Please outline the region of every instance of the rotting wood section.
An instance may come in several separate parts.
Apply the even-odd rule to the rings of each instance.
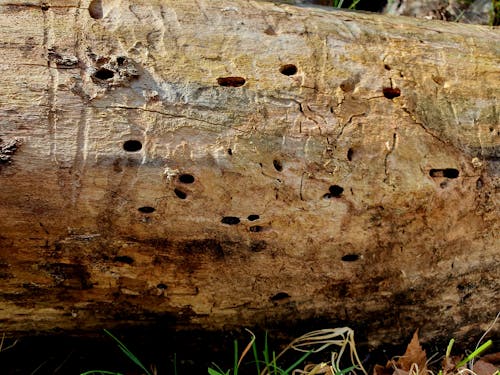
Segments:
[[[0,147],[8,162],[0,164],[0,302],[0,319],[5,330],[89,329],[169,319],[175,327],[217,329],[278,321],[326,318],[332,322],[356,322],[365,328],[372,343],[400,337],[420,325],[423,337],[437,333],[460,335],[489,321],[497,309],[499,228],[498,209],[500,131],[498,113],[500,38],[498,30],[484,27],[242,1],[179,1],[119,2],[94,0],[89,8],[88,1],[13,2],[0,6],[0,49],[3,54],[0,105]]]

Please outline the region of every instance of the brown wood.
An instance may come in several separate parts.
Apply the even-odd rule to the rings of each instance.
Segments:
[[[0,139],[0,320],[4,331],[113,328],[117,324],[140,324],[166,318],[174,327],[219,329],[290,320],[321,319],[333,324],[354,324],[364,327],[372,344],[397,338],[420,326],[423,339],[437,333],[455,337],[485,326],[498,310],[500,146],[499,107],[500,31],[486,27],[238,0],[91,1],[11,1],[0,4]]]

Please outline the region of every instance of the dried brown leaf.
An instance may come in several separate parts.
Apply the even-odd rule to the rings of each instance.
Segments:
[[[426,364],[427,360],[426,353],[422,348],[419,342],[418,333],[418,329],[414,334],[411,341],[408,345],[405,354],[401,357],[400,357],[396,363],[397,367],[405,371],[410,371],[414,363],[418,367],[419,374],[426,374],[427,372]]]
[[[490,363],[483,360],[478,360],[478,361],[474,363],[473,370],[475,374],[480,375],[490,375],[494,374],[497,370],[496,366]]]
[[[384,367],[385,366],[379,365],[375,365],[373,371],[373,375],[391,375],[392,373],[392,368],[388,365]]]

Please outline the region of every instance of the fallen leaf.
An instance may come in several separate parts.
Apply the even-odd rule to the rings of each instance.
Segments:
[[[474,363],[473,370],[475,374],[480,375],[491,375],[495,373],[498,370],[496,366],[490,363],[483,360],[478,360],[478,361]]]
[[[373,371],[373,375],[392,375],[392,368],[389,367],[389,366],[375,365]]]
[[[419,342],[418,333],[418,329],[414,334],[410,342],[407,347],[406,351],[404,355],[400,357],[396,363],[397,368],[408,372],[412,369],[412,365],[418,366],[418,374],[426,374],[427,372],[426,364],[427,360],[426,353],[422,348]]]

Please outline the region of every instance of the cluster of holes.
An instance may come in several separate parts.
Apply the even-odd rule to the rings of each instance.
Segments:
[[[343,256],[342,256],[341,260],[345,262],[353,262],[359,260],[360,256],[357,254],[347,254]]]
[[[217,78],[217,82],[219,86],[228,87],[239,87],[243,86],[246,82],[245,78],[237,76],[229,76],[227,77],[221,77]],[[279,68],[280,73],[287,76],[292,76],[297,74],[298,70],[297,66],[293,64],[284,64]]]
[[[344,190],[341,186],[337,185],[331,185],[329,188],[329,193],[326,193],[323,197],[326,199],[333,198],[337,198],[341,196]]]
[[[447,168],[443,169],[432,169],[429,171],[429,175],[434,178],[437,177],[442,177],[452,179],[458,178],[459,176],[459,170],[454,168]]]
[[[128,152],[136,152],[141,150],[142,148],[142,144],[140,141],[136,140],[128,140],[123,143],[123,149]]]
[[[382,90],[385,98],[393,100],[391,99],[393,99],[400,96],[401,94],[401,90],[398,88],[386,87]]]

